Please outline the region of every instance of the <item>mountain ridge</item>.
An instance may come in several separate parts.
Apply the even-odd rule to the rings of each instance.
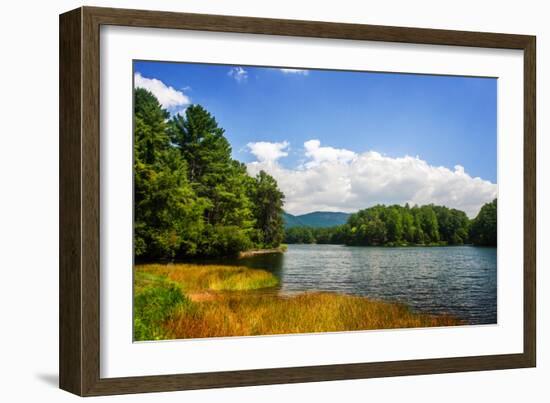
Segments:
[[[283,216],[284,224],[286,229],[294,227],[307,227],[320,228],[331,227],[345,224],[351,213],[337,212],[316,211],[299,215],[294,215],[284,212]]]

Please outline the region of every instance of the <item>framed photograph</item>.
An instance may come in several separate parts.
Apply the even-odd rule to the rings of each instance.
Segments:
[[[536,364],[535,285],[536,249],[535,36],[84,7],[60,15],[60,388],[84,396],[532,367]]]

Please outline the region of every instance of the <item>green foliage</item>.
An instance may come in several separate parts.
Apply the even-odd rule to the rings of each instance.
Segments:
[[[170,121],[168,131],[171,141],[180,151],[183,157],[188,163],[188,172],[189,180],[197,185],[199,193],[211,193],[211,185],[217,185],[216,176],[224,174],[224,169],[231,163],[231,147],[224,135],[224,130],[219,127],[214,117],[200,105],[193,105],[185,110],[185,116],[178,114]]]
[[[387,234],[387,238],[389,242],[397,242],[403,239],[403,222],[401,212],[393,208],[388,211],[386,215],[386,221],[385,225]],[[378,221],[380,222],[379,226],[382,227],[383,223],[379,220]]]
[[[292,244],[309,244],[316,243],[316,238],[313,234],[314,229],[306,227],[291,227],[285,231],[285,242]]]
[[[255,179],[248,176],[245,165],[231,158],[231,147],[213,116],[200,105],[189,106],[183,116],[179,114],[169,119],[169,113],[163,109],[153,94],[139,87],[135,92],[134,193],[135,218],[134,235],[135,255],[139,260],[183,258],[193,256],[216,256],[233,255],[250,248],[277,247],[283,237],[282,207],[284,196],[272,177],[262,171]]]
[[[237,226],[207,225],[200,242],[201,255],[212,256],[227,256],[236,255],[241,251],[251,249],[254,245],[247,233],[247,231],[242,229]]]
[[[191,301],[185,297],[180,288],[177,284],[164,278],[143,273],[135,272],[135,282],[134,313],[134,340],[157,340],[166,338],[163,323],[171,317],[178,310],[187,308],[191,305]]]
[[[441,206],[433,206],[438,224],[438,229],[440,234],[440,238],[449,244],[463,244],[469,242],[470,221],[466,214],[462,211]]]
[[[169,145],[169,139],[166,132],[166,121],[169,115],[168,112],[162,109],[160,104],[153,94],[143,88],[139,88],[135,90],[134,96],[135,100],[134,105],[135,128],[134,135],[134,153],[135,159],[147,164],[152,164],[156,162]]]
[[[256,228],[260,231],[261,241],[264,247],[269,248],[278,246],[281,242],[284,236],[283,225],[283,206],[284,194],[279,190],[276,180],[264,171],[260,171],[258,175],[253,180],[249,189],[250,197],[253,203],[253,212],[256,223]]]
[[[204,198],[197,198],[185,176],[185,164],[173,150],[168,149],[162,155],[158,162],[152,165],[147,165],[136,159],[135,168],[135,242],[136,252],[138,256],[145,253],[149,256],[155,258],[172,258],[182,251],[189,253],[196,251],[196,241],[202,230],[201,218],[207,202]]]
[[[136,121],[134,151],[134,196],[135,216],[134,239],[136,256],[152,258],[172,258],[182,250],[193,252],[197,250],[195,240],[201,232],[201,219],[207,200],[197,197],[186,175],[187,165],[185,160],[181,159],[178,151],[171,147],[166,124],[167,112],[162,110],[160,105],[154,96],[146,90],[140,88],[135,90],[135,117]]]
[[[384,245],[390,246],[405,245],[459,245],[471,242],[477,245],[496,246],[496,200],[483,206],[478,216],[471,221],[463,211],[435,205],[415,206],[411,208],[408,204],[404,206],[394,205],[390,206],[378,205],[362,210],[350,215],[346,224],[327,228],[297,227],[288,228],[285,233],[284,242],[291,243],[344,244],[361,246]]]
[[[486,246],[497,246],[497,200],[495,199],[490,203],[488,203],[483,206],[477,216],[472,223],[470,234],[473,243],[477,245]]]

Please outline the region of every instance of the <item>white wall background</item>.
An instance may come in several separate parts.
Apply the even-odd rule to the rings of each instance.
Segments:
[[[0,249],[2,253],[0,287],[0,399],[7,402],[31,401],[54,402],[78,401],[76,397],[57,389],[58,341],[58,14],[81,5],[80,1],[60,0],[54,2],[18,0],[4,3],[2,10],[0,68]],[[116,1],[89,1],[90,5],[313,20],[532,34],[537,35],[538,148],[538,368],[532,369],[302,384],[110,397],[100,400],[111,402],[148,402],[159,401],[225,402],[336,401],[401,401],[444,402],[486,401],[513,402],[520,401],[543,402],[550,396],[546,383],[550,372],[550,318],[546,307],[550,306],[550,279],[545,269],[550,263],[549,241],[550,214],[541,207],[550,202],[550,182],[545,178],[550,166],[550,140],[544,135],[550,128],[550,116],[543,112],[550,108],[550,89],[546,71],[550,71],[550,27],[545,2],[532,0],[514,1],[394,1],[390,2],[341,0],[334,2],[295,0],[271,0],[261,1],[229,0],[221,2],[213,0],[121,0]]]

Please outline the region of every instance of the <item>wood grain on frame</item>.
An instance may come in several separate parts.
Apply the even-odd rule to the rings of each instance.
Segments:
[[[535,274],[536,260],[536,173],[535,110],[536,54],[534,36],[319,22],[133,10],[84,7],[60,15],[60,295],[60,388],[82,396],[286,383],[319,381],[531,367],[536,364]],[[99,196],[99,90],[99,33],[101,25],[112,25],[325,38],[514,49],[524,50],[524,353],[516,354],[333,365],[120,378],[100,378],[99,255]]]
[[[80,30],[81,10],[75,10],[60,17],[60,71],[59,82],[60,100],[59,123],[60,127],[59,152],[60,185],[59,226],[60,230],[59,251],[60,272],[59,277],[59,331],[60,335],[59,346],[59,375],[60,387],[74,393],[81,394],[82,363],[81,358],[82,345],[81,340],[81,283],[82,275],[80,263],[81,251],[81,231],[80,218],[82,214],[80,202],[81,196],[81,177],[80,173],[81,145],[81,39]]]

